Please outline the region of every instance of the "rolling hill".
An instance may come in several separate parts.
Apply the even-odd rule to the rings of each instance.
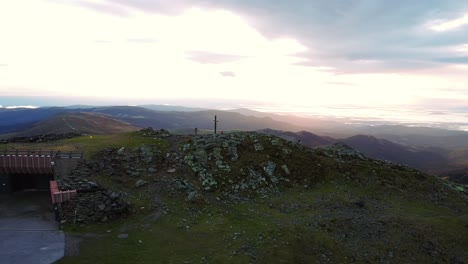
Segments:
[[[95,113],[75,112],[73,113],[64,113],[55,115],[47,119],[38,122],[27,129],[14,134],[14,136],[31,136],[45,134],[64,134],[69,133],[92,134],[113,134],[134,131],[140,129],[137,127],[115,119],[107,115]]]
[[[52,108],[22,109],[0,109],[0,134],[13,133],[32,128],[36,123],[61,113],[100,113],[132,125],[138,127],[148,127],[170,129],[192,129],[196,128],[208,130],[213,129],[213,117],[217,114],[219,122],[218,125],[219,130],[255,130],[269,128],[298,131],[302,128],[288,123],[275,120],[270,117],[262,117],[248,116],[233,112],[216,110],[190,111],[157,111],[142,107],[128,106],[111,106],[109,107],[99,107],[79,109],[63,108],[56,107]]]
[[[372,136],[358,135],[341,140],[342,142],[363,153],[367,156],[376,159],[387,160],[397,164],[400,164],[428,171],[448,165],[448,160],[445,154],[446,150],[433,148],[429,149],[417,148],[399,144],[383,139],[379,139]]]
[[[286,131],[269,130],[261,130],[265,133],[281,137],[290,141],[299,142],[304,145],[313,148],[321,146],[328,145],[338,142],[342,142],[360,152],[371,158],[390,161],[396,164],[400,164],[430,172],[434,172],[453,164],[458,164],[456,159],[449,156],[450,151],[438,148],[419,148],[398,144],[384,139],[380,139],[373,136],[359,135],[343,139],[336,139],[329,137],[322,137],[309,132],[302,131],[297,133]],[[454,156],[460,159],[460,155]]]
[[[313,148],[326,145],[329,145],[337,142],[337,140],[331,137],[319,136],[315,134],[305,131],[301,131],[296,133],[288,131],[282,131],[270,129],[266,129],[258,131],[260,132],[280,137],[294,142],[298,142],[306,146]]]
[[[269,117],[262,117],[247,116],[237,113],[218,110],[209,110],[188,112],[174,111],[156,111],[140,107],[119,106],[117,107],[94,108],[92,111],[110,115],[117,119],[121,120],[140,127],[148,127],[170,129],[190,128],[209,129],[213,129],[213,118],[216,114],[219,120],[218,127],[219,130],[255,130],[269,128],[295,130],[299,130],[299,128],[291,124],[274,120]]]

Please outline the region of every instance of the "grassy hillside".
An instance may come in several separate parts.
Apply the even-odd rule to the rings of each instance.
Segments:
[[[455,185],[406,167],[369,159],[343,145],[312,150],[276,137],[252,133],[235,133],[223,135],[179,136],[162,136],[156,133],[134,132],[111,136],[82,137],[38,144],[7,144],[8,148],[36,148],[79,149],[87,152],[86,177],[116,191],[125,191],[133,205],[131,215],[126,219],[108,223],[88,224],[80,223],[75,227],[69,222],[64,225],[69,241],[80,241],[79,254],[65,257],[58,263],[353,263],[462,263],[468,261],[466,249],[468,234],[466,227],[468,211],[468,200],[463,186]],[[131,162],[134,156],[142,155],[142,149],[159,149],[158,160]],[[135,187],[138,180],[146,180],[146,185]]]

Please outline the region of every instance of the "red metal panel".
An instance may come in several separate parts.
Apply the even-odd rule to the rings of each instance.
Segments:
[[[37,168],[37,164],[38,164],[37,162],[36,155],[35,155],[31,157],[32,159],[32,165],[34,173],[35,174],[36,174],[40,173]]]
[[[44,156],[39,157],[41,158],[43,167],[44,174],[47,174],[48,172],[46,165],[46,160]]]
[[[10,172],[10,161],[9,156],[5,156],[5,162],[4,160],[5,164],[5,170],[7,174]]]
[[[15,166],[16,156],[11,156],[9,157],[10,161],[10,169],[12,173],[15,173]]]
[[[9,168],[12,174],[15,173],[15,161],[14,157],[16,156],[10,155],[9,157],[10,165],[9,163]]]
[[[30,168],[30,159],[29,155],[27,156],[26,157],[26,171],[28,174],[32,174]]]
[[[42,174],[42,172],[40,164],[40,159],[39,155],[36,155],[35,158],[35,165],[37,170],[39,174]]]
[[[11,160],[9,155],[5,157],[6,165],[6,167],[5,167],[7,171],[7,173],[11,174],[12,170],[11,172]]]
[[[7,167],[10,173],[13,173],[12,168],[12,159],[10,155],[8,155],[7,159],[8,157],[8,162]]]
[[[6,174],[6,158],[3,154],[1,157],[0,155],[0,164],[2,165],[0,169],[0,173],[1,172]]]
[[[46,158],[46,162],[48,170],[49,175],[50,174],[53,174],[52,159],[52,157],[51,156],[47,156]]]
[[[15,169],[16,173],[20,174],[21,173],[20,166],[20,158],[18,156],[14,156],[15,164]]]
[[[19,156],[18,159],[19,159],[19,163],[20,167],[19,167],[21,175],[22,174],[24,174],[23,163],[23,156]]]

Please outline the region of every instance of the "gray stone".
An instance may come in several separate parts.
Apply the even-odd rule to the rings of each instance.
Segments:
[[[199,163],[206,164],[208,159],[208,156],[205,150],[203,149],[199,149],[201,150],[198,150],[194,153],[194,157]]]
[[[263,146],[259,143],[255,143],[254,145],[255,151],[263,151],[264,150]]]
[[[104,204],[100,204],[99,206],[98,204],[98,208],[100,211],[104,211],[106,207]]]
[[[123,239],[124,239],[128,238],[128,234],[122,233],[124,234],[120,234],[119,233],[118,238]]]
[[[157,171],[154,167],[150,167],[146,170],[151,173],[157,172]]]
[[[214,157],[218,160],[222,160],[223,158],[223,156],[221,154],[221,148],[214,148],[213,153]]]
[[[288,155],[292,153],[292,150],[288,148],[285,148],[283,149],[282,150],[285,155]]]
[[[113,192],[108,196],[113,200],[114,200],[120,197],[120,193],[114,192]]]
[[[273,176],[276,168],[276,164],[274,162],[270,161],[268,161],[267,165],[263,167],[264,171],[266,172],[269,177]]]
[[[286,174],[289,175],[290,175],[290,171],[287,165],[282,165],[281,167]]]
[[[140,173],[138,172],[133,172],[128,176],[132,177],[136,177],[140,176]]]
[[[135,187],[136,187],[138,188],[143,186],[147,184],[148,182],[144,180],[141,179],[139,180],[135,183]]]
[[[175,173],[176,171],[176,169],[174,168],[170,168],[172,169],[168,169],[167,172],[170,173]]]
[[[281,146],[282,144],[280,140],[278,139],[272,139],[271,142],[273,146]]]
[[[121,147],[123,148],[120,148],[117,152],[119,155],[123,155],[125,150],[125,147]]]

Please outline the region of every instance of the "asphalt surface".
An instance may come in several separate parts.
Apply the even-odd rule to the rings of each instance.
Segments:
[[[47,264],[55,262],[64,256],[65,240],[64,232],[58,230],[58,225],[54,218],[49,192],[31,192],[26,192],[16,193],[12,195],[0,195],[0,264]]]

